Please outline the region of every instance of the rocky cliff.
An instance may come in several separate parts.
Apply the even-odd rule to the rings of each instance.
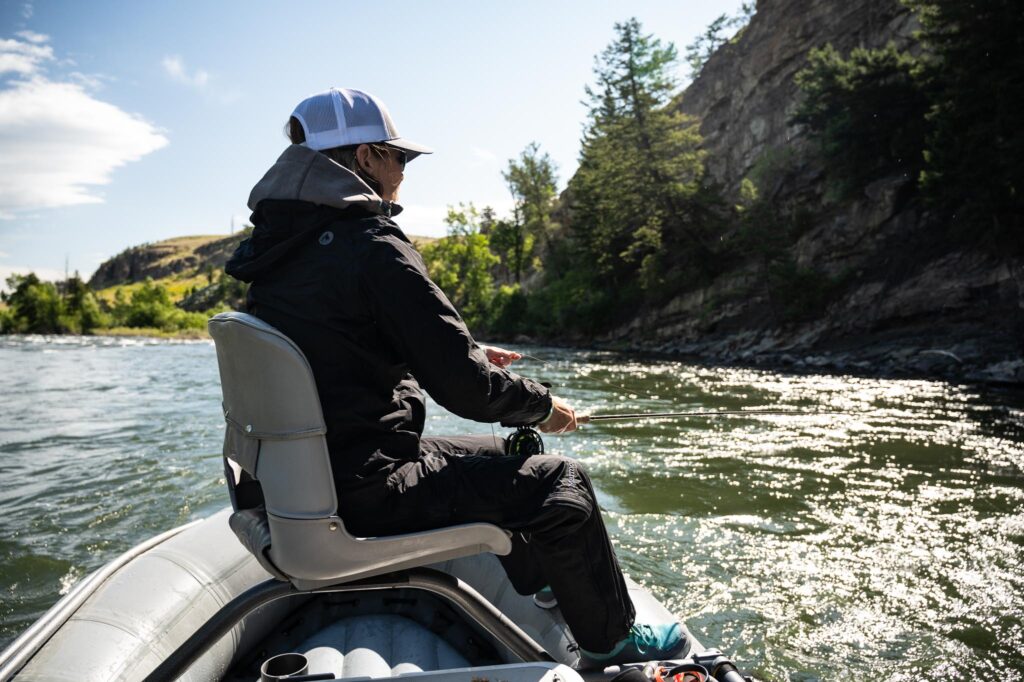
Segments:
[[[190,272],[198,272],[209,269],[222,269],[228,258],[245,235],[241,232],[233,235],[179,237],[155,243],[132,247],[102,263],[89,280],[90,288],[99,289],[141,281],[148,277],[155,280]]]
[[[844,53],[857,46],[880,47],[891,41],[903,49],[915,50],[916,17],[896,0],[758,0],[756,13],[739,36],[716,52],[677,103],[681,110],[700,119],[709,175],[730,202],[736,202],[743,178],[755,178],[763,197],[779,204],[799,205],[810,218],[810,224],[792,250],[793,261],[841,284],[826,309],[809,321],[787,322],[777,311],[785,305],[757,284],[765,275],[755,263],[741,267],[700,290],[684,292],[659,309],[648,312],[607,336],[605,342],[689,355],[716,361],[791,365],[797,367],[1024,382],[1024,263],[989,252],[960,250],[933,237],[935,224],[915,199],[910,179],[903,177],[880,178],[840,205],[824,201],[824,170],[804,130],[790,122],[801,95],[793,79],[811,48],[831,43]]]
[[[696,79],[681,96],[678,107],[701,120],[701,131],[708,154],[707,171],[722,185],[728,194],[735,195],[741,180],[772,154],[806,155],[808,142],[802,128],[790,122],[801,95],[793,77],[805,64],[809,50],[830,43],[844,54],[856,47],[879,48],[892,41],[901,50],[915,47],[914,33],[919,27],[914,14],[897,0],[758,0],[756,14],[736,38],[720,47],[708,60]],[[788,189],[806,189],[821,184],[813,166]]]

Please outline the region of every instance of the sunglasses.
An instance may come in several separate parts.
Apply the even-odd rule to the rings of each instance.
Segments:
[[[405,167],[408,161],[408,154],[403,150],[399,149],[395,147],[387,147],[392,153],[392,158],[403,168]]]

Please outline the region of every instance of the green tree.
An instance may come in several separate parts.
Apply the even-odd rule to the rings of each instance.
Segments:
[[[673,75],[677,52],[671,43],[664,45],[653,36],[643,34],[637,19],[615,25],[617,37],[595,60],[596,87],[586,87],[589,104],[589,120],[583,137],[579,168],[569,186],[571,228],[579,257],[577,267],[587,268],[608,287],[628,288],[638,281],[642,289],[653,290],[668,267],[704,266],[712,261],[713,251],[706,204],[701,189],[704,154],[696,120],[671,105],[677,85]]]
[[[7,306],[0,333],[87,333],[105,324],[107,320],[95,295],[77,274],[59,285],[49,282],[43,282],[33,273],[26,275],[13,275],[5,281],[10,292],[2,294],[2,299]]]
[[[53,283],[40,281],[33,272],[26,275],[15,274],[6,279],[7,292],[2,294],[3,300],[9,307],[9,318],[5,325],[10,327],[8,331],[18,333],[60,333],[66,330],[61,323],[61,317],[64,311],[63,303],[56,287]]]
[[[0,306],[0,334],[14,333],[14,317],[11,309],[4,304]]]
[[[197,312],[188,312],[179,308],[173,303],[167,288],[148,277],[140,287],[132,293],[130,300],[126,300],[121,289],[115,290],[115,302],[111,312],[116,325],[138,328],[154,328],[168,332],[204,328],[208,315]]]
[[[490,250],[500,259],[497,268],[498,277],[501,282],[508,284],[516,281],[516,267],[519,262],[516,256],[517,251],[524,240],[522,225],[511,219],[497,219],[492,216],[490,220],[481,220],[481,231],[488,236]],[[532,250],[533,243],[531,239],[528,245]],[[485,210],[491,210],[488,206]]]
[[[915,181],[922,165],[925,128],[924,117],[929,105],[919,60],[909,54],[900,52],[890,43],[886,48],[873,50],[855,48],[845,60],[830,43],[809,53],[807,66],[796,74],[795,79],[804,94],[793,120],[807,126],[818,142],[824,160],[832,198],[846,199],[876,179],[898,172]]]
[[[1024,140],[1020,124],[1024,103],[1024,15],[1019,0],[987,0],[983,2],[964,2],[957,0],[906,0],[919,14],[923,28],[921,38],[931,58],[926,61],[926,75],[933,92],[933,105],[928,117],[929,126],[922,179],[926,195],[949,223],[954,233],[963,236],[972,234],[993,239],[1001,248],[1024,252]]]
[[[519,284],[523,273],[534,266],[534,249],[539,239],[546,245],[553,227],[551,215],[556,195],[557,172],[555,164],[547,153],[541,154],[539,145],[533,141],[523,151],[518,159],[510,159],[506,170],[503,175],[513,199],[513,219],[502,223],[497,231],[498,243],[492,242],[492,249],[500,244],[502,259],[506,263],[515,283]]]
[[[724,44],[730,39],[725,36],[730,30],[734,34],[733,41],[748,23],[756,10],[756,3],[752,0],[748,2],[742,2],[739,14],[731,17],[724,13],[720,15],[709,24],[703,33],[699,35],[687,46],[685,57],[691,69],[691,77],[695,78],[699,74],[707,60]]]
[[[494,294],[494,281],[490,270],[499,263],[499,258],[491,252],[487,235],[481,232],[481,213],[471,204],[460,204],[458,210],[450,206],[445,221],[448,227],[448,236],[423,247],[422,254],[431,278],[447,295],[470,327],[479,328],[485,323],[489,315],[489,307]]]
[[[150,278],[146,278],[141,287],[133,292],[123,319],[123,325],[131,327],[151,327],[158,328],[162,327],[168,312],[173,306],[169,293],[165,287],[156,283]]]
[[[95,294],[76,272],[74,276],[67,280],[64,284],[64,295],[63,302],[64,312],[60,319],[62,327],[73,333],[88,333],[109,323],[109,318],[102,310]]]
[[[500,336],[511,337],[523,331],[527,320],[529,301],[527,296],[518,285],[504,285],[499,287],[491,301],[488,319],[486,325],[487,331]]]

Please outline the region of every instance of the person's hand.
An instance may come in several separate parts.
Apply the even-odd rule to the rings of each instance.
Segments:
[[[543,433],[567,433],[576,430],[578,425],[575,411],[565,402],[553,396],[552,399],[553,410],[551,415],[537,426]]]
[[[503,349],[498,347],[488,346],[482,346],[488,360],[493,364],[501,368],[505,368],[512,364],[513,362],[522,358],[521,354],[516,352]]]

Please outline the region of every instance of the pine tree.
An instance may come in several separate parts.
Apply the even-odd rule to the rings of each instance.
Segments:
[[[832,198],[843,199],[862,192],[865,186],[881,177],[899,173],[915,182],[923,161],[922,153],[925,131],[925,116],[930,102],[921,81],[920,59],[899,50],[891,43],[880,49],[854,48],[846,59],[830,44],[810,51],[807,66],[796,74],[795,81],[804,93],[793,118],[794,122],[806,125],[818,142],[827,170]]]
[[[710,254],[709,237],[701,223],[700,194],[704,153],[699,147],[698,123],[671,105],[678,84],[673,74],[677,57],[675,47],[643,33],[638,20],[614,25],[618,37],[595,59],[596,86],[585,89],[589,102],[589,120],[583,136],[579,169],[571,182],[569,215],[576,247],[585,264],[613,286],[627,286],[638,279],[642,288],[650,290],[660,283],[670,265],[683,266]]]
[[[983,2],[956,0],[907,0],[917,10],[923,26],[922,41],[932,56],[928,69],[935,102],[928,118],[931,128],[926,145],[923,183],[927,194],[952,225],[955,234],[993,237],[1001,248],[1024,252],[1024,137],[1019,128],[1024,105],[1024,11],[1019,0],[987,0]]]

